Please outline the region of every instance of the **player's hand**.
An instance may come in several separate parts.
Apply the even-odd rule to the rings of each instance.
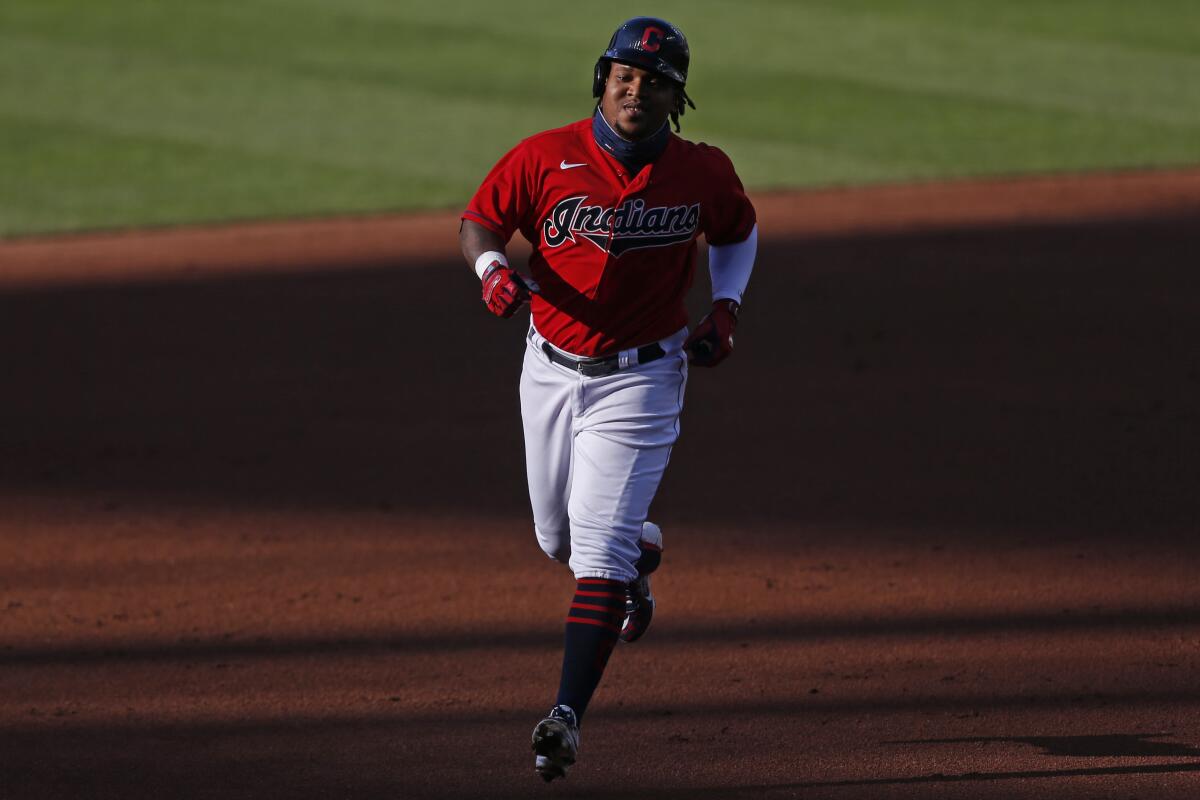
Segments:
[[[502,318],[509,318],[531,298],[531,287],[520,274],[496,261],[484,271],[482,279],[482,299],[491,312]]]
[[[715,367],[733,353],[733,335],[738,320],[739,304],[731,299],[721,299],[714,302],[712,309],[701,321],[684,342],[684,348],[689,354],[689,363],[694,366],[707,367]]]

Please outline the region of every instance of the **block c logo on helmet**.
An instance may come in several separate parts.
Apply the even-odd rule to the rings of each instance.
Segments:
[[[665,33],[657,27],[649,26],[645,28],[641,42],[642,49],[646,52],[656,52],[660,49]]]

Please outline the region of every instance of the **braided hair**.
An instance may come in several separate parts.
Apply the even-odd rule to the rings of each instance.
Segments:
[[[685,112],[685,105],[695,110],[696,106],[686,92],[682,85],[678,85],[678,90],[675,107],[670,113],[670,118],[673,124],[675,132],[680,132],[679,118],[683,116]]]

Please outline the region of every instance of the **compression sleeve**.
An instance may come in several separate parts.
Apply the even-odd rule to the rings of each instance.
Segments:
[[[757,248],[758,231],[755,223],[746,239],[737,243],[709,246],[709,268],[712,286],[712,296],[714,301],[724,298],[732,299],[740,304],[754,265]]]

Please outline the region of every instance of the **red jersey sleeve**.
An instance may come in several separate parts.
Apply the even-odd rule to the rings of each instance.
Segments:
[[[506,242],[512,237],[513,233],[521,227],[532,210],[532,201],[536,180],[533,154],[524,141],[506,154],[490,171],[469,203],[461,218],[475,222],[502,236]]]
[[[718,148],[708,146],[714,192],[709,202],[710,211],[705,221],[704,232],[707,242],[711,245],[733,244],[744,241],[750,234],[756,222],[756,212],[728,156]]]

